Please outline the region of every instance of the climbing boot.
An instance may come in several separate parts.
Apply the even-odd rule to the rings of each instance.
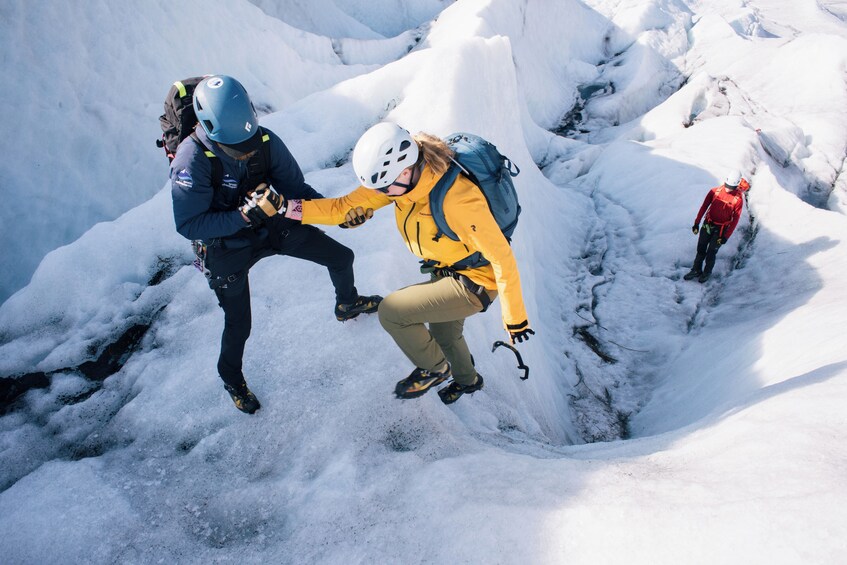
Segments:
[[[703,274],[699,270],[692,268],[688,273],[683,276],[683,279],[687,281],[700,277]]]
[[[410,399],[419,397],[426,393],[429,389],[442,383],[448,379],[451,375],[450,367],[448,362],[447,367],[443,372],[429,371],[417,368],[406,378],[398,382],[395,388],[395,394],[397,398],[404,399]]]
[[[382,300],[382,297],[378,295],[360,296],[353,302],[348,304],[336,304],[334,312],[337,320],[344,321],[352,319],[363,313],[367,314],[372,313],[377,311],[379,304]]]
[[[253,414],[262,407],[257,398],[249,389],[245,383],[235,386],[225,384],[225,389],[230,395],[237,409],[248,414]]]
[[[705,283],[710,277],[712,273],[707,273],[705,272],[699,275],[698,281],[701,283]]]
[[[475,382],[470,385],[462,385],[454,381],[452,382],[446,387],[438,391],[438,394],[444,404],[451,404],[455,402],[464,394],[471,394],[483,388],[484,384],[483,377],[477,373]]]

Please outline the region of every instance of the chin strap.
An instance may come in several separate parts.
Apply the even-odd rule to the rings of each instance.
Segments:
[[[378,191],[388,195],[389,188],[392,186],[397,186],[404,189],[403,193],[394,196],[399,196],[407,193],[415,187],[420,178],[420,174],[423,168],[424,162],[421,157],[418,162],[414,166],[415,168],[412,175],[410,183],[405,183],[395,182],[383,188],[375,189]]]
[[[408,192],[412,189],[414,185],[411,183],[406,184],[397,182],[394,182],[391,186],[397,186],[403,188],[404,188],[404,190],[400,195],[404,194]],[[386,194],[387,192],[387,187],[385,190]]]

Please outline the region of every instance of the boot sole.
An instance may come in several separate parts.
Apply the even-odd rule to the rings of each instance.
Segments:
[[[359,314],[358,313],[350,316],[342,317],[338,317],[337,315],[337,320],[341,322],[343,322],[351,320],[356,318]]]
[[[357,318],[361,314],[371,314],[377,312],[378,306],[377,307],[359,312],[357,312],[351,315],[340,316],[336,315],[337,320],[342,322],[353,319]]]

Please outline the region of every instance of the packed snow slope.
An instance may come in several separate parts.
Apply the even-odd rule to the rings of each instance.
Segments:
[[[147,2],[140,5],[7,3],[0,9],[7,88],[1,98],[5,136],[4,194],[15,203],[3,215],[4,283],[8,293],[23,285],[39,259],[31,281],[0,306],[0,547],[4,562],[493,563],[832,563],[847,561],[847,415],[847,325],[847,188],[844,171],[847,136],[847,5],[823,0],[603,0],[422,2],[321,0],[316,2]],[[498,305],[466,321],[466,335],[486,388],[447,408],[432,394],[405,403],[392,398],[393,385],[413,369],[372,316],[336,323],[328,275],[317,266],[290,258],[267,258],[251,270],[253,329],[245,357],[245,374],[264,406],[254,417],[235,411],[214,371],[223,317],[203,277],[192,268],[189,245],[174,230],[164,159],[153,147],[162,98],[173,79],[217,71],[241,78],[262,109],[262,123],[284,138],[315,188],[332,197],[356,188],[349,153],[360,134],[381,119],[441,135],[468,130],[489,138],[522,169],[516,181],[524,211],[513,241],[532,327],[538,334],[518,348],[532,372],[524,382],[510,353],[489,344],[505,338]],[[362,293],[386,293],[423,279],[386,210],[358,230],[325,229],[356,252],[356,284]],[[705,284],[683,281],[696,250],[691,225],[706,192],[736,168],[752,183],[738,230],[720,250],[713,278]]]

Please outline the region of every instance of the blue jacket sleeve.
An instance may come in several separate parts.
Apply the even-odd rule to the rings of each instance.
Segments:
[[[205,240],[233,235],[248,225],[238,210],[211,211],[214,193],[211,183],[212,167],[210,161],[189,137],[180,146],[171,167],[171,184],[174,218],[177,232],[190,240],[200,239]]]
[[[269,176],[272,186],[280,193],[288,199],[314,199],[323,198],[323,195],[306,183],[299,165],[283,141],[273,132],[265,130],[270,136],[271,150],[271,163]]]

